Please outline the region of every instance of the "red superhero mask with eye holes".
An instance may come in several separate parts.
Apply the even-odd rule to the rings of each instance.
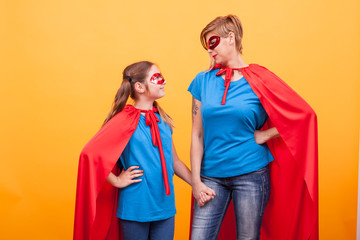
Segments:
[[[207,48],[212,50],[216,48],[219,45],[220,41],[220,37],[218,36],[214,36],[210,37],[207,43]]]
[[[162,73],[155,73],[155,75],[154,73],[150,79],[150,82],[154,84],[161,85],[167,84],[166,83],[166,82],[164,78],[161,74]]]

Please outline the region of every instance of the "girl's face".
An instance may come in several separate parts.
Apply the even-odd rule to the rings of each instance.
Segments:
[[[145,94],[150,98],[152,98],[155,100],[164,96],[165,94],[164,87],[166,83],[165,79],[164,79],[156,65],[153,65],[150,69],[146,78],[147,89]]]
[[[226,63],[230,60],[229,58],[232,54],[233,48],[229,40],[229,36],[224,38],[225,37],[221,37],[214,32],[211,32],[206,35],[206,39],[208,48],[207,50],[209,54],[214,60],[216,64],[228,65]]]

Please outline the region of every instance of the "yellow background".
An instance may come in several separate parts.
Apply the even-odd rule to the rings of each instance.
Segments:
[[[206,24],[217,16],[232,13],[238,15],[242,21],[244,29],[244,57],[247,63],[257,63],[265,66],[280,76],[312,106],[318,115],[319,124],[320,228],[321,239],[355,239],[356,231],[358,155],[360,111],[359,87],[360,41],[360,3],[356,0],[335,1],[331,0],[277,1],[260,0],[256,1],[164,1],[102,1],[38,0],[30,1],[10,0],[0,2],[0,74],[1,78],[0,95],[1,124],[0,131],[0,239],[72,239],[72,233],[78,157],[83,146],[99,128],[110,109],[112,101],[121,81],[121,73],[125,66],[138,60],[149,60],[157,63],[167,80],[166,96],[159,102],[176,121],[174,140],[179,156],[189,166],[189,154],[191,123],[191,97],[187,90],[188,85],[197,73],[208,68],[208,58],[199,41],[199,33]],[[175,239],[186,239],[188,235],[190,207],[190,187],[175,178],[177,210]]]

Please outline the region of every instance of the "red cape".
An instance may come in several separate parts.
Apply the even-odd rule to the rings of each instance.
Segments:
[[[112,170],[117,176],[119,170],[116,163],[136,128],[140,117],[140,111],[128,104],[122,111],[115,116],[104,126],[95,135],[85,146],[80,155],[78,171],[75,213],[74,230],[73,238],[76,240],[101,239],[106,239],[117,240],[121,237],[118,218],[116,217],[117,189],[107,182],[106,179]]]
[[[248,67],[240,69],[243,75],[260,100],[269,117],[263,128],[267,129],[275,126],[281,136],[271,140],[267,143],[271,152],[275,159],[270,165],[271,187],[271,192],[269,201],[264,214],[261,235],[261,240],[295,240],[300,239],[309,240],[315,240],[319,239],[318,226],[318,154],[317,131],[317,118],[315,113],[307,103],[281,79],[264,67],[251,63]],[[234,212],[232,202],[224,219],[218,239],[230,240],[236,238],[236,232]]]

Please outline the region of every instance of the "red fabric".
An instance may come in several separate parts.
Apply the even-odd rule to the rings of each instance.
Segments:
[[[145,113],[145,118],[146,118],[145,122],[147,126],[150,126],[151,134],[153,142],[153,145],[157,146],[159,150],[162,168],[163,177],[165,186],[165,191],[167,196],[171,194],[169,184],[167,170],[164,154],[161,139],[159,130],[157,122],[159,122],[160,121],[154,112],[157,112],[157,108],[153,107],[153,109],[151,110],[142,110],[140,111]]]
[[[317,116],[309,105],[281,79],[264,67],[253,64],[240,70],[261,102],[269,117],[263,128],[264,130],[275,126],[282,137],[271,140],[267,143],[275,159],[270,165],[271,185],[271,195],[264,216],[261,232],[261,240],[315,240],[319,239],[318,227],[318,154],[317,131]],[[219,239],[229,240],[236,239],[236,234],[234,214],[228,212],[221,227]]]
[[[219,76],[225,73],[225,85],[224,83],[225,89],[224,94],[222,100],[221,105],[224,105],[226,101],[226,98],[227,94],[230,84],[232,75],[232,71],[235,70],[240,70],[240,68],[231,68],[223,66],[219,64],[216,64],[213,69],[216,69],[220,68],[221,70],[216,73],[216,76]]]
[[[116,162],[123,151],[133,133],[137,127],[141,112],[128,104],[122,111],[115,116],[104,126],[95,135],[85,146],[80,155],[78,171],[75,213],[74,230],[73,238],[76,240],[101,239],[106,239],[117,240],[121,237],[118,218],[116,217],[117,189],[107,182],[106,179],[111,171],[117,175],[119,170],[117,167]]]

